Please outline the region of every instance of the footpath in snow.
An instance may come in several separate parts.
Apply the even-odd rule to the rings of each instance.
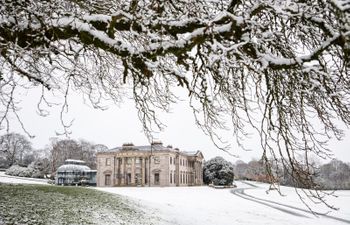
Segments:
[[[318,214],[312,214],[300,200],[293,188],[285,187],[281,188],[283,196],[279,195],[276,191],[270,191],[267,195],[268,185],[251,182],[237,182],[237,188],[233,189],[214,189],[206,186],[198,187],[128,187],[96,188],[99,190],[120,195],[127,196],[137,201],[140,206],[149,209],[149,213],[156,213],[163,219],[162,223],[185,225],[207,225],[260,224],[293,225],[306,224],[311,225],[350,224],[350,208],[348,205],[350,201],[350,191],[342,191],[336,192],[339,198],[328,198],[329,202],[341,210],[329,212],[330,210],[322,205],[310,205]]]

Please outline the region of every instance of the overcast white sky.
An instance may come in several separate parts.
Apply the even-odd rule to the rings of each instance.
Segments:
[[[82,98],[76,95],[69,98],[69,111],[66,118],[75,118],[71,128],[72,134],[70,137],[74,139],[84,139],[92,142],[96,144],[103,144],[110,148],[120,146],[124,143],[131,142],[137,145],[144,145],[149,143],[142,130],[141,124],[138,119],[134,104],[131,100],[127,100],[119,106],[111,105],[108,110],[103,111],[94,109],[83,102]],[[239,159],[247,162],[253,158],[260,159],[262,151],[259,145],[259,141],[257,137],[253,137],[246,139],[245,144],[252,151],[245,151],[233,145],[231,152],[240,158],[235,158],[219,150],[213,145],[211,141],[195,124],[191,110],[186,102],[181,102],[173,106],[172,114],[162,114],[163,121],[167,126],[164,131],[156,135],[156,138],[162,141],[164,145],[171,145],[180,149],[188,151],[201,150],[207,159],[220,155],[234,162]],[[42,117],[37,114],[38,93],[32,91],[28,93],[23,93],[20,115],[28,131],[37,137],[31,139],[34,148],[44,148],[49,142],[49,137],[56,137],[56,131],[62,131],[59,118],[59,107],[52,109],[50,116]],[[343,141],[339,142],[335,140],[330,142],[330,148],[334,150],[335,157],[350,163],[349,138],[350,133],[348,129],[346,135]],[[24,133],[18,124],[12,123],[10,128],[12,132]],[[0,132],[3,134],[4,130]]]

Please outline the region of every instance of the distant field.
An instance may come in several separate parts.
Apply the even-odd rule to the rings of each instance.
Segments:
[[[65,187],[46,185],[18,185],[0,184],[0,224],[24,224],[28,225],[51,224],[140,224],[152,224],[143,212],[135,207],[134,203],[131,202],[122,197],[102,192],[87,188],[77,187]]]

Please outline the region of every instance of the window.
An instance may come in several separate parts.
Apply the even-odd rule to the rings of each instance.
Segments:
[[[170,164],[172,164],[172,157],[170,157]]]
[[[155,184],[159,184],[159,173],[155,173],[154,176],[154,182]]]
[[[159,164],[160,162],[160,161],[159,157],[154,157],[154,164]]]
[[[136,164],[140,164],[140,158],[136,158],[135,162]]]
[[[131,158],[127,158],[126,160],[126,164],[130,165],[132,160]]]
[[[172,184],[172,177],[173,179],[172,170],[170,173],[170,184]]]
[[[110,158],[106,158],[106,166],[110,166],[111,165],[111,161]]]
[[[106,176],[105,174],[105,184],[106,186],[110,186],[111,184],[111,175],[107,174]]]

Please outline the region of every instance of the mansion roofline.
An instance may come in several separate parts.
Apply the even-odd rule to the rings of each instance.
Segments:
[[[163,146],[163,143],[159,141],[155,141],[157,142],[153,142],[149,145],[142,145],[136,146],[132,143],[124,143],[122,146],[113,148],[106,151],[100,152],[96,154],[104,154],[109,153],[113,154],[118,152],[129,151],[140,151],[149,152],[153,151],[157,152],[162,151],[167,151],[182,154],[180,155],[192,156],[196,156],[200,155],[203,156],[201,152],[202,151],[196,150],[198,151],[180,151],[179,148],[173,148],[172,145]]]

